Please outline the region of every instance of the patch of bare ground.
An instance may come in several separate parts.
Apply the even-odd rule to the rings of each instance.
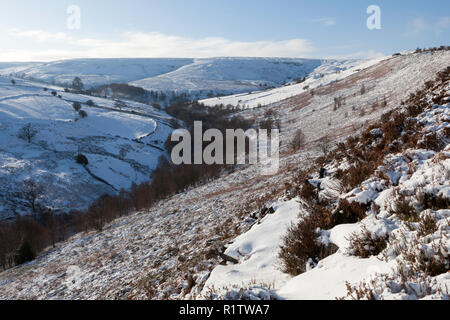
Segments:
[[[310,93],[306,92],[297,96],[287,99],[286,103],[294,106],[291,111],[297,111],[307,106],[311,103],[313,97],[312,96]]]

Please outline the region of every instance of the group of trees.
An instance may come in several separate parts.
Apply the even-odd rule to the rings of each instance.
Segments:
[[[279,114],[275,110],[271,109],[268,109],[264,114],[264,118],[260,121],[259,126],[262,129],[270,130],[272,129],[276,129],[281,130],[281,122]]]
[[[128,99],[148,104],[154,105],[158,107],[162,105],[167,106],[175,104],[184,103],[188,102],[189,98],[186,93],[178,93],[174,91],[170,92],[156,91],[152,90],[148,91],[142,88],[133,86],[128,84],[122,84],[112,83],[114,84],[104,85],[92,89],[91,94],[102,96],[108,96],[117,99]]]
[[[202,125],[203,133],[210,129],[215,129],[220,131],[224,137],[226,134],[226,130],[229,129],[233,130],[240,129],[244,131],[254,126],[254,123],[250,120],[236,114],[236,108],[234,107],[220,105],[213,107],[206,107],[196,102],[191,103],[179,103],[166,108],[166,112],[178,119],[182,120],[185,125],[185,127],[191,134],[192,138],[194,135],[194,121],[201,121]],[[183,170],[191,171],[192,170],[196,172],[199,170],[215,171],[219,171],[222,169],[211,166],[204,168],[192,168],[185,166]],[[171,150],[178,142],[172,142],[169,138],[166,142],[166,149]],[[209,144],[209,142],[203,141],[203,151]],[[226,146],[224,143],[223,148],[223,154],[226,154]],[[246,142],[246,151],[248,148],[248,139]],[[193,144],[191,154],[194,154]],[[235,152],[238,149],[235,144]]]
[[[428,52],[443,51],[450,50],[450,46],[442,46],[438,47],[422,48],[417,48],[415,52],[415,53]]]
[[[101,96],[105,96],[109,95],[117,99],[131,99],[139,102],[146,103],[148,100],[147,94],[148,95],[147,91],[139,87],[132,86],[127,84],[122,84],[112,83],[114,84],[104,85],[92,89],[92,93]]]
[[[195,120],[196,121],[203,121],[208,127],[213,128],[221,129],[227,126],[230,128],[237,128],[238,125],[242,125],[242,128],[246,128],[250,126],[250,122],[235,114],[239,109],[230,105],[225,106],[223,105],[219,105],[212,107],[208,107],[198,102],[189,103],[189,102],[184,101],[182,102],[174,103],[166,108],[166,112],[176,118],[183,121],[188,127],[192,127]]]
[[[78,114],[81,118],[86,118],[88,115],[86,111],[82,110],[82,106],[81,103],[77,102],[74,102],[73,104],[73,108]],[[90,99],[88,102],[91,101]]]
[[[64,239],[68,234],[68,230],[64,229],[67,225],[63,222],[67,216],[63,214],[57,215],[43,205],[46,189],[44,185],[30,178],[27,178],[19,184],[18,192],[11,194],[17,202],[20,202],[24,208],[28,208],[30,214],[24,215],[16,214],[13,219],[0,221],[0,268],[6,269],[15,265],[24,263],[34,259],[44,248],[50,245],[54,245],[59,241]]]
[[[40,210],[33,214],[22,216],[18,215],[11,221],[0,221],[0,269],[7,269],[16,265],[22,264],[32,260],[43,250],[47,247],[54,245],[59,241],[65,240],[67,236],[73,232],[68,221],[69,216],[65,214],[55,214],[48,210]]]
[[[336,111],[346,104],[346,99],[344,98],[346,97],[340,96],[334,98],[334,104],[333,111]],[[363,92],[363,89],[360,91]]]
[[[213,165],[186,165],[176,166],[168,162],[166,158],[160,157],[158,168],[151,175],[152,181],[143,183],[139,185],[133,184],[130,190],[121,190],[116,196],[106,195],[99,198],[85,210],[57,214],[43,207],[38,205],[38,200],[44,196],[44,190],[34,182],[26,183],[22,196],[30,208],[31,214],[24,216],[17,216],[11,221],[0,221],[0,267],[6,269],[32,260],[46,248],[66,239],[73,234],[93,230],[102,231],[105,225],[115,219],[129,214],[133,212],[149,208],[156,202],[183,191],[190,186],[217,176],[222,172],[225,166]]]

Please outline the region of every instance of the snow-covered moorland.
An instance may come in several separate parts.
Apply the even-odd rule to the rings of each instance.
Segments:
[[[412,54],[387,59],[364,70],[352,74],[336,83],[325,85],[314,92],[306,92],[262,108],[242,111],[241,115],[257,122],[264,119],[267,111],[277,111],[281,124],[281,156],[280,171],[272,176],[262,176],[258,166],[246,166],[200,186],[193,187],[154,206],[108,224],[103,230],[77,234],[70,239],[47,250],[33,262],[0,273],[0,299],[179,299],[212,298],[306,298],[295,283],[300,282],[318,297],[331,299],[347,295],[346,281],[350,281],[350,289],[370,277],[365,273],[372,262],[378,264],[378,259],[352,256],[355,252],[348,250],[346,237],[347,233],[360,232],[361,222],[367,223],[367,228],[371,231],[386,221],[386,231],[398,229],[407,222],[395,218],[396,214],[383,216],[388,210],[380,207],[373,215],[370,207],[362,213],[369,214],[361,221],[325,228],[317,236],[321,244],[334,243],[340,250],[319,262],[313,257],[300,267],[307,271],[297,277],[280,271],[279,248],[291,222],[297,223],[314,213],[307,207],[311,204],[290,191],[298,173],[314,168],[308,179],[311,185],[317,187],[321,181],[321,198],[327,194],[335,201],[340,198],[373,199],[381,200],[383,191],[394,188],[388,177],[384,183],[370,183],[371,174],[349,190],[337,188],[335,176],[340,168],[344,177],[348,166],[339,167],[345,160],[326,164],[326,170],[321,172],[314,165],[323,154],[320,141],[326,137],[335,145],[350,136],[359,137],[362,131],[391,109],[396,108],[412,93],[423,87],[424,82],[435,79],[436,73],[448,66],[450,52],[443,52]],[[437,153],[448,154],[448,148],[441,151],[420,151],[420,157],[427,156],[416,163],[417,172],[422,169],[426,172]],[[294,152],[288,147],[293,133],[300,128],[305,132],[305,146],[298,152]],[[403,260],[404,252],[386,250],[388,265]],[[444,211],[431,209],[437,216],[438,230],[429,237],[441,237],[437,232],[442,230]],[[396,180],[404,191],[410,188],[406,182],[412,178],[398,170],[402,179]],[[325,276],[338,274],[327,286],[314,285]],[[440,109],[447,110],[449,105],[438,100],[438,119],[445,119]],[[334,109],[335,97],[345,97],[346,102]],[[435,119],[431,121],[440,131],[447,122]],[[380,263],[375,273],[388,272],[392,269]],[[435,112],[428,104],[420,114]],[[383,158],[385,168],[390,165],[389,158]],[[428,296],[438,297],[440,293],[436,290]],[[362,84],[368,91],[361,95]],[[419,131],[431,129],[425,124]],[[419,144],[414,144],[413,149],[419,149]],[[354,271],[348,262],[354,263]],[[384,95],[387,103],[382,105]]]
[[[186,93],[191,100],[203,99],[220,95],[226,95],[266,90],[270,88],[278,87],[286,83],[294,83],[307,77],[318,80],[326,75],[344,71],[363,62],[358,60],[325,60],[303,59],[273,58],[212,58],[208,59],[87,59],[67,60],[44,63],[17,63],[0,65],[0,75],[11,76],[53,84],[61,86],[70,87],[75,77],[80,77],[84,84],[86,89],[114,83],[128,84],[145,89],[149,91],[160,92],[170,95],[174,92],[178,95]]]
[[[255,108],[260,106],[264,106],[272,104],[300,94],[346,78],[351,75],[376,64],[389,57],[382,57],[368,60],[345,60],[341,61],[335,60],[324,60],[321,65],[305,77],[304,81],[300,83],[292,82],[277,88],[254,92],[248,92],[235,95],[205,99],[200,101],[207,106],[226,105],[240,106],[244,108]]]
[[[450,66],[441,77],[445,81],[436,85],[430,82],[427,89],[409,99],[407,105],[399,108],[399,112],[385,118],[399,125],[398,133],[383,120],[371,126],[359,141],[349,140],[330,157],[335,159],[325,164],[320,173],[312,172],[298,197],[291,199],[282,199],[274,205],[275,213],[263,219],[249,231],[235,239],[224,253],[240,262],[216,267],[206,283],[202,293],[205,298],[215,298],[292,299],[296,300],[325,299],[450,299],[449,255],[450,245],[450,102]],[[338,220],[317,231],[316,241],[326,246],[332,244],[338,248],[337,252],[318,259],[313,256],[307,256],[308,249],[303,246],[316,246],[301,236],[293,243],[282,239],[286,232],[295,233],[296,227],[287,232],[290,223],[301,225],[306,221],[305,217],[319,215],[317,204],[338,207],[330,215],[331,220]],[[306,264],[298,276],[290,278],[283,272],[290,260],[297,261],[296,255],[305,255]],[[371,153],[381,152],[379,165],[374,165],[373,173],[363,177],[361,184],[352,180],[364,173],[353,165],[365,166],[371,161]],[[280,248],[284,245],[289,255],[280,256]],[[313,194],[307,194],[312,185],[316,189]],[[305,203],[305,196],[309,196],[309,202]],[[361,214],[356,218],[351,215]]]
[[[75,77],[80,77],[87,88],[113,83],[126,83],[140,79],[147,78],[174,71],[183,66],[193,63],[193,59],[158,59],[85,59],[65,60],[43,63],[28,63],[0,64],[0,74],[6,76],[14,76],[26,79],[39,81],[51,84],[70,87]]]
[[[131,82],[131,84],[148,90],[168,92],[174,90],[178,93],[187,93],[191,96],[197,98],[204,98],[213,96],[262,90],[273,87],[277,87],[285,83],[306,77],[319,67],[330,62],[320,60],[275,58],[215,58],[211,59],[195,59],[194,63],[185,66],[175,71],[155,77]],[[337,64],[344,64],[344,61],[333,61]]]

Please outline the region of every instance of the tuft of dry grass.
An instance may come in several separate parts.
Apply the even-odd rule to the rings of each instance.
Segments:
[[[450,208],[450,199],[444,197],[444,196],[431,193],[425,193],[424,195],[422,204],[425,209],[431,209],[435,210],[448,209]]]
[[[403,265],[399,265],[395,273],[391,275],[382,274],[380,275],[376,275],[375,278],[368,281],[363,281],[358,284],[353,286],[348,282],[346,283],[347,293],[344,297],[336,298],[339,300],[384,300],[384,293],[395,294],[402,293],[402,295],[407,294],[410,298],[421,299],[431,295],[440,295],[444,299],[449,299],[449,295],[448,288],[444,288],[437,283],[437,280],[425,274],[415,272],[411,269]]]
[[[419,237],[422,237],[433,234],[438,230],[437,222],[437,218],[434,216],[430,214],[426,214],[421,216],[419,220],[418,233]]]
[[[315,263],[334,253],[339,249],[333,244],[326,245],[318,240],[319,234],[318,229],[321,223],[321,219],[317,217],[320,215],[313,214],[307,217],[298,223],[290,226],[287,233],[283,239],[283,243],[280,249],[278,256],[281,262],[282,271],[293,276],[296,276],[305,272],[307,264],[312,260]]]
[[[430,244],[425,238],[415,237],[411,239],[407,239],[404,235],[401,235],[401,241],[395,237],[392,238],[392,247],[396,255],[401,256],[413,272],[433,277],[446,273],[450,271],[450,265],[449,254],[447,246],[442,240]]]
[[[351,249],[354,255],[363,258],[368,258],[372,256],[376,256],[386,249],[389,238],[389,234],[379,235],[375,234],[369,231],[366,226],[362,225],[362,233],[356,232],[352,234],[348,240],[350,244]]]
[[[395,203],[394,204],[394,208],[396,209],[391,210],[391,213],[395,214],[402,220],[408,222],[418,222],[419,220],[419,213],[403,195],[399,195]]]
[[[341,199],[335,211],[332,216],[332,227],[341,224],[349,224],[356,223],[362,220],[366,217],[366,212],[368,209],[368,205],[362,204],[356,201],[350,202],[346,199]]]

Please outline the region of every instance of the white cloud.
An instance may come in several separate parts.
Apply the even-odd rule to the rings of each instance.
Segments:
[[[420,17],[414,19],[410,24],[410,31],[406,34],[409,35],[417,35],[425,31],[433,31],[438,35],[447,29],[450,28],[450,17],[446,16],[447,17],[442,17],[437,20],[437,21],[433,23],[429,23],[422,18]]]
[[[449,28],[450,28],[450,17],[443,17],[439,19],[436,25],[437,31],[437,32],[441,32]]]
[[[428,28],[428,24],[423,19],[419,17],[420,18],[415,18],[412,22],[412,27],[410,33],[415,35],[420,33]]]
[[[41,42],[43,42],[51,40],[68,40],[69,36],[65,33],[61,32],[55,33],[51,33],[40,30],[32,30],[22,31],[18,29],[9,29],[8,32],[9,35],[15,37],[19,37],[32,38],[37,40]]]
[[[335,26],[336,24],[336,22],[334,18],[322,18],[318,19],[314,19],[313,22],[323,24],[321,25],[328,26]]]
[[[15,29],[8,34],[17,37],[26,37],[43,42],[48,42],[48,49],[42,50],[8,50],[0,52],[0,60],[6,61],[12,58],[16,61],[45,61],[70,58],[100,58],[109,57],[113,58],[136,57],[188,57],[199,58],[223,56],[244,56],[285,57],[302,57],[315,50],[310,42],[304,39],[293,39],[282,41],[235,41],[219,37],[213,37],[198,39],[167,35],[160,33],[129,32],[122,34],[119,41],[112,41],[89,38],[76,39],[64,33],[51,33],[36,30],[30,31],[22,31]],[[51,44],[57,40],[58,43]]]

